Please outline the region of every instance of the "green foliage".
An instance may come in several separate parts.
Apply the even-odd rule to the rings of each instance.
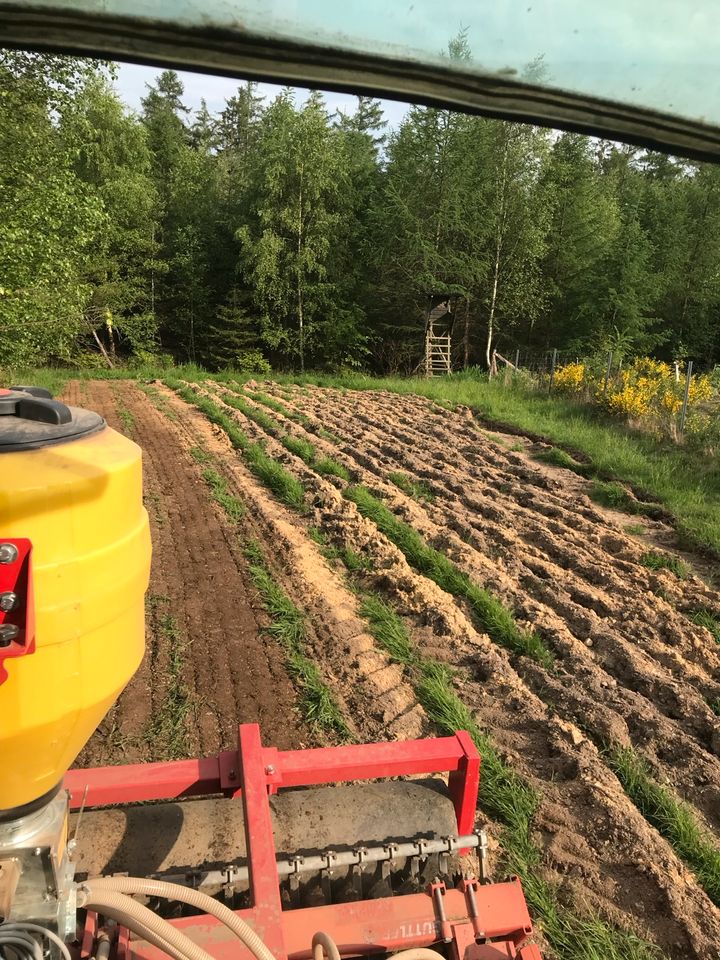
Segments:
[[[626,488],[621,483],[595,480],[591,485],[589,495],[592,500],[601,505],[620,511],[633,514],[643,513],[642,504],[630,495]]]
[[[626,791],[643,815],[669,842],[677,854],[693,871],[699,883],[714,903],[720,906],[720,852],[712,836],[700,826],[691,808],[664,786],[655,781],[647,764],[632,748],[615,746],[607,752],[608,762]]]
[[[400,472],[392,472],[388,474],[388,479],[409,496],[419,501],[433,502],[435,498],[433,493],[429,486],[422,480],[416,480],[404,473]]]
[[[244,547],[252,580],[261,598],[263,606],[272,621],[265,631],[285,648],[289,672],[300,690],[304,715],[308,721],[334,733],[341,740],[350,740],[350,731],[340,709],[323,679],[316,663],[305,653],[306,637],[306,616],[291,600],[276,581],[265,561],[260,547],[254,540]]]
[[[306,439],[289,435],[285,435],[281,439],[283,446],[306,463],[311,464],[315,456],[315,448],[313,444]]]
[[[280,424],[261,409],[250,404],[241,396],[225,393],[222,398],[225,403],[238,410],[249,419],[256,423],[269,433],[276,435],[280,433],[282,429]]]
[[[0,53],[0,330],[0,365],[39,364],[56,361],[70,361],[86,328],[84,315],[93,291],[86,279],[94,244],[107,224],[101,198],[86,188],[74,171],[74,160],[83,141],[73,120],[77,101],[102,68],[81,60],[2,49]]]
[[[720,643],[720,618],[711,611],[701,607],[690,615],[690,620],[695,624],[703,627],[707,629],[718,643]]]
[[[328,476],[335,476],[347,482],[351,480],[351,474],[343,465],[333,458],[329,457],[321,457],[314,460],[312,465],[314,470],[321,475]]]
[[[532,455],[535,460],[554,466],[570,470],[582,476],[586,476],[592,472],[592,468],[588,465],[579,462],[565,451],[555,447],[549,449],[538,451]]]
[[[230,519],[236,523],[246,514],[246,508],[242,501],[228,491],[226,479],[213,468],[207,467],[201,475],[211,491],[212,498],[220,505]]]
[[[690,572],[689,567],[680,558],[667,554],[654,551],[648,551],[641,556],[640,561],[641,564],[651,570],[659,570],[666,569],[673,573],[679,579],[686,579]]]
[[[483,630],[497,643],[514,652],[529,656],[547,668],[552,667],[553,655],[539,636],[523,631],[516,623],[511,612],[504,607],[502,603],[478,585],[443,554],[426,544],[414,529],[396,517],[362,485],[345,489],[345,496],[356,504],[361,514],[374,522],[380,531],[402,551],[409,563],[421,573],[434,581],[445,591],[468,602],[476,623]]]
[[[509,357],[519,343],[538,353],[553,345],[577,355],[614,353],[617,360],[653,350],[664,358],[720,359],[716,320],[720,306],[720,170],[582,136],[415,106],[387,136],[380,102],[361,96],[354,112],[330,116],[319,92],[297,101],[288,88],[267,105],[253,82],[240,86],[216,116],[203,103],[193,116],[184,104],[183,83],[176,72],[164,70],[148,88],[140,117],[125,111],[109,83],[108,68],[75,58],[7,51],[0,58],[0,364],[79,363],[89,354],[108,366],[131,357],[168,354],[215,369],[266,374],[270,365],[411,372],[422,357],[429,289],[454,295],[453,332],[453,365],[488,367],[494,347]],[[717,418],[701,412],[689,422],[685,442],[705,451],[718,449]],[[448,56],[468,61],[473,55],[466,35],[448,44]]]
[[[241,451],[250,469],[256,477],[275,494],[279,500],[296,510],[301,511],[305,509],[305,492],[301,483],[280,464],[269,456],[259,444],[251,442],[232,418],[208,398],[201,396],[190,388],[183,387],[178,380],[166,379],[165,384],[176,391],[184,400],[199,409],[209,420],[222,428],[230,440],[234,448]]]
[[[212,462],[212,456],[206,452],[203,448],[196,446],[192,446],[188,451],[195,461],[201,464],[206,464]]]
[[[316,450],[311,442],[303,438],[286,435],[281,438],[282,445],[291,452],[298,456],[320,475],[329,476],[335,476],[347,482],[351,479],[350,473],[342,464],[330,457],[317,457]]]

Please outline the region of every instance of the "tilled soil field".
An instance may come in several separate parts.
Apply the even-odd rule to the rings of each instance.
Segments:
[[[65,399],[94,408],[143,446],[147,497],[155,548],[148,615],[149,647],[145,664],[85,753],[86,763],[153,756],[153,714],[166,708],[173,643],[181,642],[184,710],[175,756],[232,746],[236,722],[258,720],[266,742],[288,747],[327,736],[303,719],[281,647],[262,635],[263,619],[237,535],[258,539],[286,593],[309,615],[307,647],[357,739],[416,737],[434,732],[405,671],[373,640],[340,560],[329,558],[324,543],[362,558],[360,580],[394,605],[422,654],[453,668],[455,690],[506,760],[542,797],[533,827],[541,855],[540,872],[580,914],[600,915],[657,943],[667,957],[709,960],[720,955],[720,911],[672,847],[636,808],[613,771],[606,750],[629,748],[648,763],[656,780],[684,799],[709,837],[720,829],[720,722],[710,705],[720,701],[720,648],[710,632],[690,619],[699,609],[720,616],[720,595],[694,572],[682,580],[668,569],[650,570],[643,561],[649,550],[674,540],[670,527],[648,519],[628,533],[629,517],[599,508],[588,498],[589,483],[574,473],[534,462],[537,442],[488,432],[469,410],[448,411],[418,397],[262,384],[224,385],[208,381],[191,385],[304,485],[306,510],[298,513],[283,506],[256,479],[223,430],[160,383],[145,392],[132,383],[70,385]],[[539,636],[555,658],[551,667],[498,645],[479,627],[468,605],[410,566],[402,552],[344,496],[350,484],[362,484],[424,540],[511,610],[518,626]],[[235,529],[211,499],[191,449],[205,450],[231,490],[249,508]],[[281,434],[311,443],[317,458],[333,458],[352,479],[330,476],[281,444]],[[271,416],[275,426],[263,426],[231,404],[240,394],[248,408]]]

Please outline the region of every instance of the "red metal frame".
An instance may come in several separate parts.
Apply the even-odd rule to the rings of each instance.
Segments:
[[[434,883],[426,893],[282,911],[268,796],[279,788],[447,771],[460,836],[473,831],[481,761],[472,739],[464,731],[445,738],[286,752],[262,746],[258,725],[241,725],[238,749],[200,760],[72,770],[64,779],[75,810],[84,802],[92,806],[223,793],[243,800],[252,908],[238,912],[256,930],[278,960],[306,960],[311,957],[311,939],[316,930],[325,930],[337,943],[343,956],[363,956],[448,942],[451,960],[541,960],[535,945],[527,943],[533,928],[518,878],[484,886],[467,880],[461,890]],[[251,956],[222,923],[207,915],[170,920],[218,960],[251,960]],[[121,931],[116,950],[117,960],[163,960],[160,950]],[[80,954],[82,960],[90,956],[86,935]]]
[[[4,665],[4,660],[31,654],[35,649],[35,619],[32,572],[32,542],[26,538],[15,538],[1,537],[0,542],[14,544],[19,554],[13,563],[0,563],[0,593],[13,592],[18,596],[18,603],[13,610],[6,612],[0,610],[0,624],[12,624],[19,628],[18,638],[5,646],[0,646],[0,685],[6,680],[8,675]]]

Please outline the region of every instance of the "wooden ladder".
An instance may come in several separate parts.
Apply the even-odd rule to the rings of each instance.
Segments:
[[[431,377],[445,375],[451,373],[451,335],[437,336],[430,328],[426,337],[425,370],[426,376]]]

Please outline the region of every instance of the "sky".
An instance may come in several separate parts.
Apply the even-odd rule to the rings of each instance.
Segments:
[[[292,0],[152,0],[154,16],[185,25],[212,25],[243,35],[323,45],[436,65],[451,38],[464,29],[472,56],[466,69],[504,77],[521,77],[527,65],[542,60],[543,77],[548,86],[636,104],[686,116],[720,122],[720,3],[714,0],[473,0]],[[148,0],[103,0],[102,7],[126,15],[147,16]],[[135,68],[124,68],[136,76],[122,76],[129,100],[136,104],[144,85]],[[190,100],[195,102],[203,85],[217,101],[217,89],[231,81],[195,79]],[[63,0],[63,5],[92,6],[96,0]],[[394,126],[401,115],[394,106],[388,117]],[[332,95],[331,105],[348,100],[345,96]]]
[[[184,104],[195,111],[199,108],[202,97],[206,100],[209,111],[215,115],[224,108],[226,100],[233,95],[242,81],[209,75],[178,71],[185,89]],[[115,86],[123,102],[131,109],[139,112],[141,108],[141,99],[147,92],[146,84],[151,83],[162,71],[158,68],[127,64],[118,64],[118,75]],[[339,109],[349,113],[354,112],[357,101],[353,95],[327,92],[325,97],[329,113]],[[408,108],[407,104],[381,100],[389,129],[397,127]],[[269,103],[277,94],[282,87],[260,82],[258,91]],[[307,97],[307,90],[298,90],[298,103]]]

